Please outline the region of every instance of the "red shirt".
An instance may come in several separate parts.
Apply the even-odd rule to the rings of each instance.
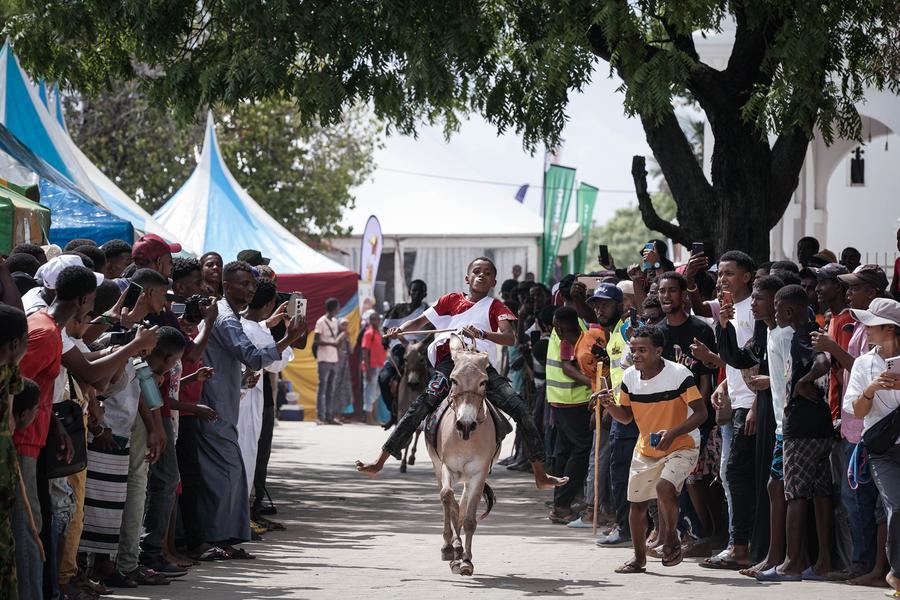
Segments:
[[[832,315],[827,333],[843,350],[847,350],[853,334],[855,321],[849,310],[845,309],[840,315]],[[828,398],[833,420],[841,418],[841,412],[844,384],[844,369],[836,360],[832,359],[832,365],[829,383]]]
[[[463,293],[451,293],[442,296],[432,308],[439,316],[450,316],[457,315],[469,309],[476,304],[468,300]],[[499,327],[499,322],[505,320],[514,321],[518,318],[502,301],[494,299],[489,309],[489,323],[492,331],[497,331]],[[440,363],[442,359],[450,354],[449,343],[445,341],[436,350],[436,364]]]
[[[367,328],[363,336],[362,343],[362,348],[367,349],[369,353],[369,364],[367,364],[367,369],[379,369],[383,368],[386,358],[386,351],[382,342],[382,336],[378,330],[370,325]]]
[[[33,422],[24,429],[16,429],[13,438],[18,455],[37,458],[46,443],[51,417],[55,380],[59,374],[61,366],[62,346],[61,330],[55,321],[44,309],[28,317],[28,342],[27,351],[19,366],[22,375],[35,381],[40,390],[38,412]]]

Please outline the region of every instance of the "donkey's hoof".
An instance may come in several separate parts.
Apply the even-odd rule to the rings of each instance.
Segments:
[[[461,561],[457,560],[453,560],[450,564],[450,568],[452,573],[458,575],[461,573]]]
[[[415,456],[413,455],[414,456],[410,456],[408,460],[408,464],[412,466],[413,465],[415,465]]]
[[[406,473],[407,471],[407,466],[405,463],[401,463],[400,468],[400,473]]]
[[[441,559],[444,561],[453,561],[455,558],[455,552],[452,546],[451,546],[441,548]]]
[[[464,576],[469,576],[473,575],[474,569],[472,562],[467,560],[463,560],[459,567],[459,575]]]

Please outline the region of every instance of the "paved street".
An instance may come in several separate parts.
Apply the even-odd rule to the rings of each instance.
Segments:
[[[454,577],[439,556],[441,514],[436,487],[423,444],[419,450],[423,461],[402,476],[395,461],[373,482],[354,472],[354,459],[375,457],[385,434],[378,428],[356,425],[319,427],[308,423],[281,423],[277,428],[270,477],[280,519],[289,530],[268,535],[265,542],[245,545],[257,560],[208,563],[196,568],[184,579],[162,588],[139,588],[116,598],[224,599],[289,598],[439,598],[606,597],[695,599],[705,594],[730,600],[775,598],[860,599],[884,598],[884,590],[855,588],[835,583],[760,584],[734,573],[704,570],[693,559],[668,570],[657,561],[650,562],[648,575],[615,575],[612,570],[630,556],[630,549],[598,549],[592,542],[590,531],[575,531],[549,524],[543,502],[550,494],[534,491],[529,477],[497,468],[491,480],[499,502],[488,519],[480,523],[473,546],[475,577]]]

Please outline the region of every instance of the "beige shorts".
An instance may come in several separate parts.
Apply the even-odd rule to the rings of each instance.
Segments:
[[[631,463],[627,499],[631,502],[644,502],[657,498],[656,486],[659,480],[663,479],[673,484],[680,494],[686,479],[693,470],[697,462],[699,453],[697,448],[678,450],[662,458],[654,458],[645,456],[635,450]]]

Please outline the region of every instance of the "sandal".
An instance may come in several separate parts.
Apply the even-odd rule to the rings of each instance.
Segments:
[[[214,546],[195,556],[197,560],[202,562],[224,560],[229,558],[227,553],[221,548]]]
[[[754,566],[750,563],[739,562],[730,556],[717,555],[709,558],[699,563],[700,567],[711,569],[726,570],[732,570],[737,571],[741,569],[745,569]]]
[[[256,522],[264,526],[270,531],[282,531],[286,530],[285,525],[279,522],[273,521],[263,517],[256,518]]]
[[[673,567],[679,564],[683,561],[683,553],[680,545],[676,545],[674,550],[670,553],[665,553],[665,550],[663,548],[664,554],[662,561],[662,565],[665,567]]]
[[[256,558],[255,556],[249,553],[243,548],[233,548],[229,550],[225,550],[228,560],[252,560]]]
[[[571,522],[575,520],[577,517],[576,513],[572,512],[564,513],[561,512],[556,509],[552,509],[549,514],[548,517],[551,522],[555,524],[561,524],[566,525]]]
[[[622,574],[638,574],[646,572],[646,567],[638,565],[637,560],[632,560],[615,569],[615,573]]]

